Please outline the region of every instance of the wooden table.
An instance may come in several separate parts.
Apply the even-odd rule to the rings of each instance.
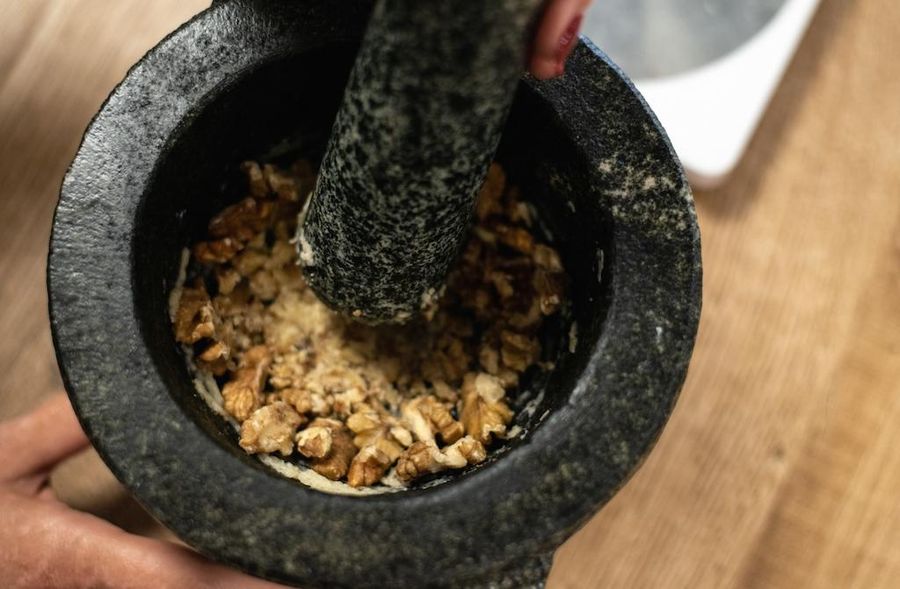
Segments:
[[[642,469],[604,509],[559,551],[550,584],[551,588],[640,587],[900,587],[900,185],[900,4],[894,0],[825,0],[743,163],[723,189],[696,195],[704,240],[705,289],[703,317],[691,371],[676,410],[659,444]],[[44,275],[47,238],[59,182],[92,114],[131,64],[166,33],[207,4],[208,0],[16,0],[0,5],[0,275],[2,306],[0,313],[0,417],[20,413],[61,387],[48,332]],[[64,464],[53,480],[65,500],[141,533],[164,533],[124,494],[93,453]]]

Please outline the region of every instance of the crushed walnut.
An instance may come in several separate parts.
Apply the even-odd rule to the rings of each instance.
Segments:
[[[287,170],[251,162],[241,165],[248,182],[248,196],[220,212],[208,224],[208,239],[193,245],[190,275],[172,316],[175,336],[189,351],[198,370],[219,379],[224,409],[240,427],[240,446],[249,453],[290,456],[329,479],[362,488],[383,483],[388,475],[406,484],[425,475],[484,462],[492,445],[507,436],[514,414],[507,394],[517,387],[522,373],[541,361],[541,346],[538,337],[545,317],[558,313],[563,300],[565,275],[557,252],[538,238],[533,210],[507,182],[503,169],[494,163],[477,201],[475,229],[450,276],[445,293],[425,316],[403,326],[365,326],[331,312],[306,286],[297,265],[293,242],[299,210],[315,184],[315,171],[303,160]]]

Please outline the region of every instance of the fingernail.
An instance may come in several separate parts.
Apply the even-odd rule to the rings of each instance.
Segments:
[[[563,74],[565,62],[574,47],[578,32],[583,18],[583,14],[577,14],[570,22],[562,34],[559,39],[556,57],[557,59],[557,75]]]

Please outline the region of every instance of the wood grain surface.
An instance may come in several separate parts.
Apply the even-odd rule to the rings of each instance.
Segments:
[[[550,588],[892,587],[900,586],[900,203],[900,4],[894,0],[825,0],[740,168],[721,190],[696,194],[703,238],[705,276],[703,317],[691,371],[677,408],[655,451],[628,485],[557,553]],[[204,7],[208,0],[7,0],[0,4],[0,285],[0,418],[21,413],[61,387],[48,331],[44,277],[47,238],[59,183],[89,119],[130,65],[174,27]],[[152,535],[167,534],[131,501],[92,452],[64,464],[53,478],[59,493],[70,504],[102,515],[131,530]]]

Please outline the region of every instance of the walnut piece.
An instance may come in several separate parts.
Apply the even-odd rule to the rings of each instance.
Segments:
[[[459,395],[457,389],[451,386],[444,381],[439,379],[432,381],[432,387],[437,398],[445,402],[454,403],[458,400]]]
[[[505,434],[507,426],[512,419],[513,413],[505,401],[505,391],[502,383],[497,377],[484,373],[471,373],[466,375],[462,388],[462,401],[461,420],[467,435],[484,444],[490,443],[492,436],[498,437]]]
[[[215,342],[197,356],[199,364],[216,376],[221,376],[227,371],[231,354],[229,346],[223,342]]]
[[[370,486],[380,481],[389,467],[399,455],[394,457],[384,452],[378,445],[367,446],[358,452],[352,461],[347,474],[347,482],[351,487]]]
[[[436,445],[432,442],[417,441],[401,454],[397,462],[397,475],[401,481],[408,482],[426,474],[435,473],[450,469],[462,468],[470,464],[476,464],[482,462],[486,457],[486,451],[482,443],[472,437],[466,436],[443,450],[438,449]]]
[[[506,176],[502,167],[496,163],[492,163],[489,169],[488,174],[480,191],[476,207],[476,212],[478,219],[483,221],[492,215],[498,214],[502,212],[502,208],[501,201],[506,183]]]
[[[358,406],[365,401],[366,396],[361,387],[353,386],[341,393],[335,394],[332,409],[335,414],[340,417],[348,417],[354,410]]]
[[[390,416],[381,414],[370,408],[365,408],[350,416],[347,420],[346,425],[355,434],[353,441],[357,448],[363,449],[372,446],[377,446],[394,461],[404,448],[412,443],[412,435],[407,429],[394,423],[394,419]]]
[[[554,273],[563,273],[563,267],[558,253],[552,248],[543,244],[535,244],[532,256],[535,263],[538,267]]]
[[[531,254],[534,248],[534,238],[529,230],[519,227],[515,227],[504,225],[499,225],[494,228],[494,233],[498,241],[509,247],[526,254]]]
[[[433,352],[422,362],[422,377],[431,382],[439,381],[450,382],[458,382],[467,371],[472,360],[471,355],[467,352],[463,343],[459,337],[448,334],[441,334],[435,343]]]
[[[248,188],[251,196],[258,199],[264,199],[268,194],[269,188],[263,175],[262,170],[258,163],[254,161],[246,161],[241,164],[241,170],[245,173],[248,183]]]
[[[217,317],[207,292],[202,282],[198,281],[197,285],[193,288],[184,288],[179,303],[174,319],[175,335],[178,342],[189,344],[193,344],[205,338],[214,338],[216,334]]]
[[[296,440],[297,448],[299,452],[308,458],[312,458],[321,459],[326,457],[331,450],[333,439],[331,428],[320,426],[311,426],[297,433]]]
[[[279,452],[284,456],[288,456],[293,452],[294,444],[294,435],[297,428],[305,420],[288,405],[282,402],[277,402],[255,410],[241,425],[240,440],[240,446],[249,453],[268,453]]]
[[[348,428],[355,434],[354,443],[360,448],[374,443],[379,438],[383,436],[389,425],[382,423],[382,416],[373,409],[367,408],[350,415],[346,422]]]
[[[275,356],[274,362],[270,369],[270,383],[275,389],[299,388],[303,386],[304,378],[309,371],[314,360],[309,349],[303,348],[301,349],[289,349]]]
[[[197,363],[200,368],[218,376],[225,374],[230,366],[232,350],[224,335],[227,330],[223,327],[221,318],[210,300],[202,281],[198,280],[195,288],[184,288],[174,317],[175,337],[178,342],[195,346]]]
[[[437,434],[444,444],[452,444],[462,437],[464,433],[463,425],[454,419],[446,406],[434,396],[427,395],[418,397],[405,403],[401,411],[410,428],[420,441],[433,441]]]
[[[232,293],[242,279],[241,275],[231,267],[223,267],[221,266],[216,268],[216,276],[219,294],[228,295]]]
[[[267,375],[266,373],[271,361],[271,357],[267,348],[261,345],[250,349],[244,355],[241,361],[241,365],[234,375],[233,379],[226,383],[222,389],[225,410],[241,423],[249,418],[251,414],[260,407],[262,400],[262,391]]]
[[[399,458],[405,447],[412,444],[412,434],[402,426],[395,425],[393,418],[370,407],[365,407],[353,414],[347,420],[347,427],[355,433],[354,444],[361,450],[352,461],[347,477],[348,483],[354,487],[371,485],[380,480],[391,465]]]
[[[193,255],[199,261],[206,264],[218,264],[226,262],[230,260],[239,252],[243,249],[244,245],[241,241],[228,237],[221,239],[197,243],[193,249]]]
[[[286,388],[279,391],[272,396],[278,399],[285,402],[292,406],[298,413],[305,414],[313,412],[314,402],[312,394],[308,391],[304,389],[294,388]]]
[[[275,277],[274,272],[263,269],[254,273],[250,279],[249,283],[251,291],[259,300],[267,302],[275,299],[279,291],[279,284]]]
[[[483,444],[470,436],[466,436],[456,442],[443,450],[443,455],[445,456],[447,464],[450,468],[462,468],[467,465],[482,463],[486,458],[486,450]]]
[[[259,270],[265,266],[268,257],[266,252],[257,248],[248,248],[235,258],[232,262],[234,268],[243,278],[250,278]]]
[[[349,432],[340,421],[330,419],[318,418],[311,423],[309,427],[321,427],[330,430],[331,438],[330,450],[322,457],[312,460],[312,467],[315,472],[331,480],[339,480],[346,476],[352,460],[357,453],[357,449],[354,445],[352,438]]]
[[[515,294],[515,290],[512,284],[510,276],[508,274],[501,272],[494,272],[490,274],[490,280],[501,299],[507,299],[511,297]]]
[[[268,219],[272,216],[275,208],[273,202],[263,201],[248,197],[226,208],[211,220],[208,227],[209,233],[213,238],[230,238],[245,243],[250,241],[260,232],[266,228]]]
[[[298,201],[299,197],[297,181],[291,176],[283,173],[269,163],[263,167],[262,174],[269,189],[276,195],[279,200],[294,202]]]
[[[479,363],[483,369],[490,374],[495,375],[500,371],[500,358],[499,351],[494,347],[487,343],[484,343],[479,351]]]
[[[533,363],[537,360],[540,354],[540,345],[537,338],[528,336],[507,330],[503,330],[500,335],[501,345],[501,357],[504,365],[518,372],[523,372]]]

